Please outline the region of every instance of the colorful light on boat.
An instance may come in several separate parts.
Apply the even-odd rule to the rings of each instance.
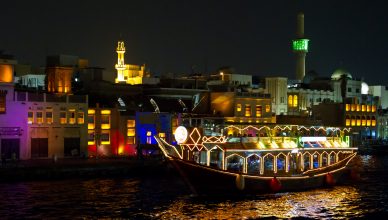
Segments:
[[[176,140],[178,144],[184,143],[187,139],[188,135],[188,133],[187,129],[183,126],[179,126],[175,131],[174,136],[175,136],[175,140]]]

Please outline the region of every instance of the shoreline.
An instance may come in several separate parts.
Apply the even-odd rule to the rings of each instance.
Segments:
[[[83,178],[116,177],[133,177],[147,175],[160,175],[171,170],[161,158],[148,158],[144,159],[126,158],[104,158],[94,159],[96,158],[80,159],[59,159],[56,161],[48,159],[6,162],[8,163],[0,165],[0,182],[27,181],[52,180]]]

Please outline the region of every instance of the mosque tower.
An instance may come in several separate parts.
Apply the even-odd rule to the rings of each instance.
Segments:
[[[308,51],[308,47],[309,39],[305,38],[304,35],[304,15],[303,13],[299,13],[297,17],[297,29],[296,36],[297,38],[292,41],[292,45],[293,51],[296,55],[296,79],[302,81],[305,75],[305,61],[306,55]]]
[[[126,82],[126,79],[124,78],[126,66],[124,61],[124,57],[125,51],[124,41],[118,41],[118,45],[116,49],[117,55],[118,53],[118,58],[116,66],[115,64],[116,71],[117,69],[117,74],[116,83],[121,82]]]

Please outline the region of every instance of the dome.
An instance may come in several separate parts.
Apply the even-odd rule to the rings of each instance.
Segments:
[[[340,69],[335,70],[331,77],[332,80],[338,80],[345,77],[348,79],[352,79],[352,76],[351,75],[347,70],[343,69],[340,68]]]
[[[368,87],[367,83],[363,82],[361,84],[361,94],[368,94],[369,90],[369,85]]]

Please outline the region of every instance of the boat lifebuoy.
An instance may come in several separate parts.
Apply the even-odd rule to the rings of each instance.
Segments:
[[[280,191],[282,186],[281,185],[280,179],[279,181],[276,177],[273,177],[270,181],[270,187],[272,192],[276,192]]]
[[[239,174],[236,176],[236,185],[237,189],[241,191],[244,190],[245,186],[245,179],[243,175]]]
[[[325,177],[325,181],[328,186],[332,186],[335,185],[335,180],[332,174],[330,172],[328,173],[327,173]]]

